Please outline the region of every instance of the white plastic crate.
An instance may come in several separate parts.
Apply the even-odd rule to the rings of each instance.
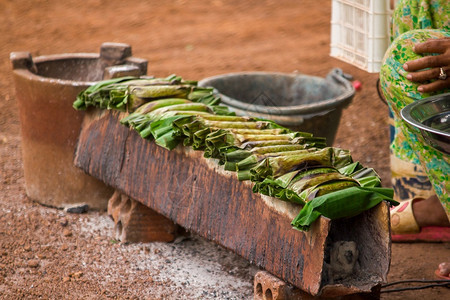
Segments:
[[[379,72],[384,54],[389,44],[389,25],[391,13],[389,0],[332,0],[331,41],[331,50],[330,55],[349,63],[369,72]]]

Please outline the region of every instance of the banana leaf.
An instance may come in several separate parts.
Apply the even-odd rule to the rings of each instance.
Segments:
[[[185,145],[190,144],[194,150],[201,150],[205,148],[205,141],[207,136],[212,133],[218,130],[219,129],[209,128],[203,128],[203,129],[196,131],[192,136],[192,140],[191,140],[187,138],[185,140]]]
[[[292,143],[299,143],[300,139],[297,138],[311,138],[313,134],[301,132],[292,132],[281,134],[251,134],[241,133],[237,130],[223,130],[213,135],[208,135],[205,140],[205,157],[219,158],[223,164],[223,153],[222,148],[227,149],[250,148],[249,144],[262,146],[269,145],[281,145],[283,144],[288,145]],[[277,127],[282,128],[284,127]]]
[[[254,147],[249,151],[253,154],[262,154],[273,153],[284,152],[289,151],[302,150],[306,148],[306,146],[302,144],[290,144],[286,145],[274,145],[262,147]]]
[[[73,107],[78,110],[84,110],[92,106],[107,109],[109,108],[109,101],[111,86],[137,78],[135,77],[122,77],[120,78],[116,78],[99,82],[93,85],[82,91],[78,94],[74,103],[73,102]],[[122,88],[126,89],[126,85]]]
[[[357,215],[377,205],[382,201],[387,201],[392,205],[398,205],[398,203],[392,199],[393,195],[393,189],[374,187],[350,187],[345,189],[336,191],[317,197],[306,203],[297,216],[292,222],[291,225],[296,229],[303,231],[309,230],[311,224],[322,215],[331,219],[336,219],[352,217]]]
[[[201,100],[205,101],[208,97],[210,101],[211,100],[219,99],[220,101],[220,98],[214,96],[213,93],[213,88],[209,87],[196,87],[188,94],[187,99],[188,99],[194,102]]]
[[[359,162],[355,162],[339,169],[341,174],[348,175],[359,182],[361,186],[366,187],[381,187],[381,180],[379,176],[373,168],[368,168],[363,166]]]
[[[220,129],[209,134],[205,138],[205,142],[204,157],[211,158],[220,158],[220,149],[224,147],[228,147],[234,145],[235,139],[233,134],[226,130]]]
[[[146,103],[142,105],[132,113],[120,120],[121,125],[122,124],[127,125],[135,119],[140,117],[141,116],[160,108],[174,105],[179,104],[181,104],[192,103],[192,102],[186,99],[176,98],[168,98],[166,99],[156,100]]]
[[[228,148],[232,146],[238,147],[242,144],[239,139],[246,139],[254,137],[264,138],[265,137],[269,139],[275,135],[261,135],[261,136],[254,134],[251,135],[247,134],[241,134],[228,130],[224,129],[220,129],[206,136],[205,141],[205,157],[220,158],[221,156],[221,148]],[[283,133],[281,136],[285,136]],[[279,134],[274,136],[280,136]],[[288,141],[288,139],[285,140]]]
[[[296,191],[290,189],[288,190],[292,192],[299,196],[304,202],[308,202],[316,197],[324,195],[335,191],[342,190],[347,188],[356,186],[360,186],[357,181],[347,177],[339,177],[343,175],[336,176],[336,173],[330,173],[328,179],[325,175],[322,183],[320,179],[316,180],[311,180],[317,185],[311,186],[307,185],[308,187],[304,189],[300,189]],[[334,180],[333,177],[337,177]]]
[[[190,101],[204,104],[210,107],[215,114],[226,115],[235,115],[234,112],[229,111],[228,107],[220,106],[221,101],[220,97],[214,96],[212,88],[196,87],[197,82],[177,81],[178,85],[173,82],[161,83],[158,85],[129,85],[128,110],[131,111],[141,104],[152,100],[171,97],[185,98]]]
[[[174,125],[175,123],[181,126],[187,123],[191,122],[192,118],[204,114],[208,114],[208,112],[198,111],[167,111],[160,114],[148,114],[138,118],[129,121],[129,126],[137,131],[141,136],[145,138],[152,134],[153,129],[152,128],[153,123],[158,124],[162,122],[168,126],[171,125],[174,137],[184,137],[183,133],[179,134],[179,129]],[[172,124],[167,123],[166,119],[173,120]],[[178,120],[182,119],[182,121]]]
[[[357,171],[362,169],[363,167],[361,163],[357,161],[352,163],[351,163],[344,166],[339,169],[340,174],[349,175]]]
[[[194,140],[194,136],[196,132],[201,131],[201,133],[205,133],[205,135],[210,132],[210,129],[204,126],[204,125],[200,120],[200,119],[194,117],[191,122],[188,122],[183,124],[179,124],[178,122],[174,124],[176,126],[178,135],[183,136],[185,137],[184,144],[184,145],[189,146],[193,144]],[[197,139],[201,136],[199,135],[198,134]],[[196,142],[199,143],[199,141]]]
[[[278,128],[274,129],[254,129],[226,127],[228,125],[224,124],[220,124],[222,125],[217,127],[213,126],[212,128],[221,129],[225,129],[233,133],[243,135],[256,135],[254,134],[263,135],[277,135],[286,133],[285,129]],[[240,124],[236,124],[237,125],[236,127],[242,126]],[[225,127],[220,127],[223,126]]]
[[[291,141],[297,137],[305,135],[305,133],[299,132],[293,132],[291,133],[284,134],[270,135],[260,135],[256,134],[250,135],[237,134],[235,135],[235,139],[239,145],[240,145],[247,142],[268,141],[279,140]]]
[[[131,79],[126,81],[126,85],[129,86],[137,86],[158,85],[179,85],[181,84],[196,85],[196,82],[192,81],[185,81],[179,76],[173,74],[163,78],[157,78],[148,76],[144,76],[137,78]]]
[[[337,191],[352,187],[358,187],[360,186],[356,181],[348,179],[335,179],[337,180],[332,180],[321,183],[316,186],[310,187],[304,190],[300,193],[295,192],[289,189],[284,190],[287,201],[294,202],[302,204],[306,203],[316,197],[331,193]]]
[[[192,86],[188,85],[142,85],[137,86],[129,86],[128,93],[140,98],[148,99],[149,102],[151,99],[172,98],[186,98],[193,88]]]
[[[246,118],[230,116],[220,116],[214,117],[214,115],[208,114],[204,115],[200,115],[191,119],[191,122],[183,122],[182,125],[177,122],[174,123],[174,127],[177,128],[176,134],[180,136],[184,134],[185,138],[184,145],[192,145],[194,149],[203,149],[206,143],[206,139],[209,135],[209,134],[217,131],[221,129],[227,131],[236,130],[239,132],[244,132],[242,128],[251,126],[254,122],[241,121]]]
[[[210,134],[215,132],[221,130],[220,133],[223,134],[226,132],[234,134],[239,134],[243,135],[248,134],[254,134],[256,130],[262,135],[267,135],[280,134],[282,129],[266,129],[262,130],[252,129],[230,128],[211,127],[207,127],[196,131],[193,135],[193,143],[194,149],[197,145],[206,146],[206,139],[210,137],[210,143],[212,138],[216,139],[218,137]],[[219,154],[214,156],[214,158],[220,158],[219,164],[224,164],[221,148],[234,149],[232,150],[239,149],[234,147],[233,148],[224,146],[219,148],[214,152]],[[237,122],[233,124],[225,125],[223,126],[233,126],[240,127],[241,125]],[[225,140],[231,142],[232,139],[228,134]],[[249,151],[243,150],[241,150],[247,152]]]
[[[230,116],[234,116],[236,115],[235,112],[230,111],[228,107],[227,106],[219,105],[213,105],[215,106],[211,106],[211,108],[215,114],[220,115]]]
[[[271,135],[284,133],[284,129],[276,128],[278,129],[246,129],[251,122],[239,122],[217,121],[199,121],[203,125],[196,132],[194,129],[186,130],[184,131],[185,135],[193,138],[192,140],[193,144],[192,145],[194,149],[203,149],[206,143],[206,139],[210,133],[212,133],[218,130],[222,130],[227,131],[234,134],[254,134],[258,133],[261,135]],[[199,116],[199,120],[204,119],[203,116]],[[193,130],[195,132],[192,134]]]
[[[176,104],[172,105],[158,108],[148,113],[147,115],[152,116],[158,116],[170,111],[195,111],[206,112],[211,113],[211,112],[210,108],[206,105],[201,103],[197,103],[191,102],[192,103],[188,103]]]
[[[177,146],[183,139],[183,138],[174,134],[174,130],[173,123],[176,122],[180,123],[185,122],[189,122],[190,116],[177,115],[179,116],[173,116],[169,117],[153,122],[150,126],[150,132],[151,136],[155,139],[155,143],[169,150],[171,150]]]
[[[247,129],[259,130],[263,129],[269,129],[271,123],[267,122],[257,121],[242,122],[224,121],[220,121],[204,120],[203,122],[205,126],[209,127],[220,128],[226,128]],[[260,131],[254,131],[257,135]]]
[[[275,178],[292,171],[298,170],[312,166],[321,166],[342,167],[353,162],[349,151],[337,148],[327,147],[316,151],[290,156],[267,157],[256,166],[250,170],[251,176],[250,180],[255,181],[261,181],[270,176]]]
[[[322,173],[314,174],[310,174],[309,176],[305,176],[289,185],[287,188],[298,194],[312,187],[316,187],[327,182],[334,181],[343,180],[350,181],[358,185],[356,180],[341,174],[337,172]]]
[[[204,148],[206,144],[206,140],[210,133],[220,130],[224,130],[222,133],[228,132],[231,136],[227,139],[231,141],[233,135],[240,135],[242,136],[248,134],[249,132],[253,134],[268,135],[280,134],[285,131],[279,128],[275,129],[258,129],[261,128],[270,127],[272,123],[257,121],[239,121],[243,119],[242,117],[224,116],[215,119],[221,119],[220,121],[216,120],[210,115],[196,117],[189,123],[185,123],[182,127],[175,123],[174,126],[179,128],[179,132],[186,136],[185,145],[195,145],[196,149]],[[218,153],[219,148],[215,149],[209,148],[212,149],[211,153]]]
[[[369,176],[365,177],[356,179],[360,185],[360,186],[365,187],[381,187],[381,179],[377,176]]]
[[[200,103],[185,103],[183,104],[177,104],[158,108],[146,114],[142,115],[138,115],[133,118],[128,120],[128,125],[133,128],[139,132],[149,128],[151,123],[164,118],[177,115],[199,115],[203,113],[210,113],[209,107],[205,105]]]
[[[310,146],[308,147],[322,148],[326,147],[326,142],[325,138],[319,137],[298,137],[290,140],[288,139],[279,140],[253,141],[248,141],[241,144],[240,148],[245,149],[251,149],[256,147],[277,146],[281,145],[302,144]]]
[[[220,104],[221,102],[221,101],[220,97],[217,97],[211,94],[201,97],[202,98],[191,97],[191,94],[194,93],[196,88],[194,88],[194,92],[191,92],[191,93],[187,98],[192,101],[195,102],[202,103],[209,106],[216,106]]]
[[[131,111],[148,100],[144,99],[138,94],[134,94],[130,92],[130,88],[147,86],[170,85],[183,83],[182,78],[172,75],[166,78],[146,78],[124,77],[101,81],[91,86],[85,90],[79,93],[73,105],[74,109],[85,109],[88,107],[92,106],[104,109],[114,109],[122,111],[126,111],[128,109]]]
[[[310,178],[318,174],[323,174],[336,173],[338,170],[332,167],[315,166],[311,166],[305,169],[293,171],[280,176],[275,179],[269,178],[264,179],[262,182],[257,182],[253,187],[253,191],[256,193],[261,193],[270,196],[278,198],[285,201],[290,201],[289,195],[290,193],[286,190],[296,182],[305,178]],[[300,197],[296,197],[295,202],[303,202]]]
[[[235,146],[227,147],[220,149],[220,157],[219,163],[226,165],[225,169],[227,170],[236,171],[236,164],[241,161],[248,158],[250,156],[255,155],[254,161],[256,162],[261,160],[260,155],[272,153],[274,157],[275,156],[279,156],[278,152],[286,152],[291,151],[302,150],[306,149],[306,145],[296,144],[289,144],[287,145],[272,145],[264,147],[256,147],[249,150],[241,149]],[[263,130],[271,132],[269,134],[277,134],[277,128],[272,130]],[[233,130],[230,131],[234,132]]]
[[[201,115],[201,119],[212,121],[219,121],[238,122],[246,122],[255,121],[255,119],[250,117],[240,116],[232,116],[220,115],[211,114],[202,116]]]
[[[280,157],[293,156],[300,155],[317,151],[317,149],[313,148],[309,148],[311,149],[302,149],[298,150],[286,151],[270,153],[252,153],[251,155],[244,159],[236,163],[236,171],[241,171],[250,169],[254,167],[261,161],[266,158],[271,157]]]
[[[220,97],[215,96],[213,93],[213,88],[194,87],[186,98],[194,102],[202,103],[209,106],[216,115],[236,116],[234,112],[230,111],[228,107],[220,105],[221,101]]]

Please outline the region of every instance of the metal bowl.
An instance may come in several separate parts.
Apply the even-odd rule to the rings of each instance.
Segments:
[[[449,93],[439,95],[422,99],[414,102],[408,105],[401,110],[401,116],[407,123],[419,130],[427,143],[436,149],[450,156],[450,93]]]

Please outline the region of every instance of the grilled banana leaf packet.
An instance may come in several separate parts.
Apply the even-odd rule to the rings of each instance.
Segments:
[[[296,229],[303,231],[307,231],[315,220],[321,216],[327,217],[331,219],[347,218],[355,216],[378,205],[380,202],[385,201],[394,206],[400,204],[393,199],[393,190],[389,188],[382,188],[380,179],[377,173],[371,168],[363,167],[358,161],[338,169],[339,173],[345,176],[348,176],[358,182],[358,185],[336,190],[332,192],[320,195],[314,194],[315,190],[303,193],[298,196],[301,200],[306,200],[305,204],[291,224]]]
[[[393,200],[393,190],[388,188],[355,186],[340,190],[314,198],[306,203],[297,216],[292,222],[291,225],[296,229],[303,231],[307,231],[315,220],[321,216],[324,216],[333,219],[346,218],[355,216],[377,205],[382,201],[386,201],[393,205],[398,205],[398,202]]]

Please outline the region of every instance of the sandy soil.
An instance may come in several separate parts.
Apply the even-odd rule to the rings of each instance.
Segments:
[[[376,76],[329,57],[331,1],[293,0],[265,1],[148,1],[88,0],[84,1],[0,0],[0,68],[0,228],[0,299],[104,299],[108,298],[135,299],[250,299],[253,294],[252,286],[253,276],[257,269],[244,260],[214,244],[197,237],[170,244],[159,243],[123,245],[113,239],[113,223],[104,212],[91,212],[82,215],[70,214],[34,203],[26,198],[21,157],[20,127],[9,58],[10,51],[30,51],[34,57],[46,54],[84,52],[97,53],[102,42],[122,42],[132,45],[134,56],[149,59],[149,75],[164,76],[175,73],[185,78],[198,80],[204,77],[228,72],[261,70],[287,72],[299,72],[311,75],[324,76],[334,67],[340,67],[363,84],[349,107],[344,110],[335,145],[352,151],[353,157],[378,171],[385,186],[389,186],[387,109],[378,98],[375,87]],[[445,244],[394,244],[389,282],[404,279],[434,279],[434,271],[439,262],[449,259],[449,246]],[[435,288],[420,291],[383,294],[381,299],[442,299],[448,290]]]

